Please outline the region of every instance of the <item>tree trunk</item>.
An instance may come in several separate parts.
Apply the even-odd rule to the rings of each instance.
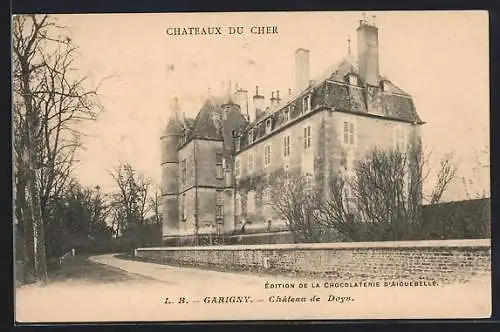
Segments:
[[[31,168],[29,174],[28,181],[30,190],[31,208],[34,230],[34,238],[35,242],[34,249],[35,253],[34,257],[35,273],[37,279],[43,282],[47,279],[47,270],[45,246],[45,237],[44,224],[41,213],[40,202],[40,194],[37,182],[37,173],[35,169]],[[32,164],[32,158],[30,158],[30,164]],[[33,152],[31,152],[31,157],[33,156]]]
[[[36,280],[35,269],[35,257],[34,246],[35,242],[34,237],[34,233],[33,220],[31,216],[31,204],[25,202],[25,206],[23,214],[24,223],[23,228],[23,235],[24,241],[23,245],[24,253],[23,268],[25,281],[32,282]]]
[[[30,206],[26,199],[26,188],[27,182],[24,162],[19,157],[18,161],[16,179],[16,192],[15,211],[18,224],[17,232],[18,232],[19,237],[16,238],[22,243],[16,246],[18,257],[22,262],[23,268],[22,267],[23,274],[21,277],[24,282],[31,282],[35,279],[34,270],[34,243],[33,222],[31,217]]]

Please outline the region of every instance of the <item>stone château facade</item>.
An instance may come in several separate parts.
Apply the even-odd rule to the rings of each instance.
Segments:
[[[221,98],[209,97],[194,120],[179,116],[179,106],[174,104],[174,115],[169,121],[162,137],[162,163],[163,235],[171,235],[229,231],[247,224],[266,230],[270,222],[279,223],[279,218],[269,204],[268,176],[284,170],[295,171],[310,175],[317,186],[324,186],[333,172],[351,172],[354,161],[375,145],[387,147],[409,146],[420,138],[420,127],[423,123],[416,112],[412,98],[379,72],[378,29],[374,23],[361,20],[357,31],[358,53],[355,57],[349,50],[346,57],[312,81],[309,76],[309,50],[298,49],[295,54],[295,90],[282,100],[278,91],[273,93],[268,106],[256,87],[250,108],[247,90],[238,89]]]

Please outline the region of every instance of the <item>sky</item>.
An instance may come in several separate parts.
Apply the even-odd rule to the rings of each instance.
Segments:
[[[186,116],[194,117],[207,96],[226,93],[229,83],[248,90],[251,99],[257,85],[268,102],[271,91],[280,90],[283,97],[294,84],[294,51],[298,48],[310,49],[311,79],[347,55],[347,39],[351,39],[351,50],[356,55],[356,29],[363,12],[285,12],[279,13],[217,13],[56,15],[59,23],[69,27],[73,40],[79,47],[78,72],[89,77],[89,84],[97,85],[102,81],[100,88],[101,100],[104,110],[96,121],[83,124],[85,150],[80,151],[76,173],[83,184],[100,186],[105,190],[113,190],[113,183],[108,171],[120,161],[128,162],[159,185],[160,175],[160,136],[171,113],[172,98],[178,97],[181,110]],[[488,15],[485,11],[453,12],[440,11],[412,12],[392,12],[366,12],[369,19],[374,15],[379,31],[379,53],[381,73],[413,97],[419,115],[426,123],[422,129],[423,143],[432,153],[433,163],[446,153],[453,152],[458,166],[458,178],[466,178],[468,192],[489,191],[489,56]],[[242,35],[169,36],[166,32],[167,27],[222,26],[224,30],[231,26],[245,27]],[[447,200],[467,199],[462,182],[457,181],[450,189]],[[258,35],[249,33],[252,26],[277,26],[278,34]]]

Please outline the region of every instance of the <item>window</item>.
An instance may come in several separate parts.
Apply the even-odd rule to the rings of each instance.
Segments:
[[[271,161],[271,145],[268,144],[264,146],[264,165],[266,166],[270,165]]]
[[[311,126],[306,126],[308,127],[304,127],[304,134],[303,138],[304,142],[304,150],[308,150],[311,146]]]
[[[240,137],[237,137],[235,140],[235,150],[238,151],[239,151],[241,146],[241,142]]]
[[[353,122],[345,121],[344,120],[343,129],[343,138],[344,144],[354,145],[355,143],[355,129],[354,124]]]
[[[393,143],[394,149],[398,150],[403,151],[405,150],[407,145],[406,132],[404,128],[397,128],[394,132],[394,136]]]
[[[217,164],[216,167],[216,178],[218,179],[222,179],[223,177],[223,165],[221,164]]]
[[[358,85],[358,83],[357,76],[355,74],[351,73],[349,74],[348,75],[348,83],[351,85]]]
[[[246,215],[247,213],[247,202],[242,196],[241,198],[241,207],[240,205],[241,209],[240,214],[242,215]]]
[[[248,154],[248,171],[251,172],[254,170],[254,155],[253,151],[249,151]]]
[[[184,184],[186,183],[187,175],[186,159],[183,159],[181,163],[181,183]]]
[[[235,214],[238,215],[239,215],[241,211],[240,212],[241,202],[241,198],[239,194],[236,196],[235,203]]]
[[[290,113],[290,106],[285,109],[284,110],[284,122],[288,122],[289,121]]]
[[[186,220],[187,211],[186,208],[186,194],[182,194],[180,198],[181,212],[181,219],[182,221]]]
[[[240,160],[236,160],[235,163],[235,175],[237,178],[240,174]]]
[[[308,173],[304,174],[304,184],[306,189],[311,189],[312,187],[313,182],[313,178],[312,174]]]
[[[217,191],[216,194],[216,218],[219,219],[223,219],[224,215],[224,201],[223,192],[221,191]]]
[[[290,155],[290,137],[291,136],[288,135],[284,136],[284,150],[283,148],[284,153],[284,157],[286,157]]]
[[[253,129],[251,130],[249,130],[248,135],[248,142],[249,144],[253,143],[254,139],[254,133]]]
[[[262,201],[263,205],[269,205],[270,203],[270,190],[268,188],[264,188],[262,194]]]
[[[310,95],[303,97],[303,112],[309,112],[311,109],[311,100]]]
[[[247,202],[246,211],[250,213],[254,213],[255,211],[255,191],[249,191],[247,195]]]
[[[217,153],[216,156],[216,178],[218,179],[222,179],[223,177],[223,158],[221,153]]]
[[[186,128],[182,128],[181,137],[181,144],[184,144],[186,141],[187,136],[187,132]]]
[[[352,145],[354,145],[354,123],[349,123],[349,143]]]
[[[270,118],[266,120],[266,133],[270,133],[272,130],[272,119]]]
[[[380,86],[383,92],[384,91],[388,91],[389,89],[389,82],[385,80],[383,80],[380,85]]]
[[[356,206],[355,204],[356,200],[352,189],[349,184],[346,184],[344,190],[345,197],[344,198],[347,205],[348,211],[354,211]]]

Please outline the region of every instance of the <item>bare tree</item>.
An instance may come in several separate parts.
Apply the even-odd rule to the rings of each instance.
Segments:
[[[16,190],[17,219],[23,224],[24,240],[27,244],[26,250],[34,251],[34,263],[27,259],[27,264],[34,264],[37,279],[43,280],[47,277],[45,257],[44,227],[50,214],[51,200],[60,194],[65,185],[74,162],[74,152],[80,146],[79,135],[75,128],[77,122],[86,119],[94,119],[100,108],[96,98],[96,90],[90,90],[85,87],[85,78],[78,78],[75,74],[74,60],[77,56],[77,50],[63,28],[57,25],[55,20],[47,15],[18,15],[13,18],[12,30],[13,80],[14,159],[17,173]],[[32,242],[34,249],[30,249]]]
[[[482,199],[490,197],[490,181],[489,177],[490,165],[490,160],[489,145],[486,145],[477,151],[471,165],[469,174],[460,176],[459,180],[461,183],[467,199]]]
[[[355,208],[353,205],[353,198],[349,191],[349,179],[339,174],[331,177],[329,184],[329,197],[322,199],[319,205],[318,223],[322,225],[326,230],[338,234],[340,239],[359,241],[363,240],[363,236],[354,218]]]
[[[322,228],[317,217],[318,209],[320,207],[319,203],[321,199],[321,191],[315,188],[310,175],[288,174],[284,174],[276,178],[271,187],[270,204],[277,211],[286,222],[290,231],[292,232],[295,242],[319,242],[323,232]]]
[[[113,202],[112,202],[115,212],[115,218],[121,218],[121,220],[117,220],[117,224],[121,228],[121,232],[127,226],[131,224],[143,224],[146,219],[146,215],[149,209],[148,202],[148,193],[151,181],[141,174],[138,174],[134,168],[129,163],[119,163],[110,174],[117,187],[117,191],[113,196]]]
[[[457,169],[452,160],[453,156],[450,154],[446,154],[440,161],[440,165],[439,170],[437,176],[437,180],[431,191],[429,203],[434,204],[439,203],[445,191],[449,186],[449,185],[456,176]]]
[[[342,174],[334,174],[329,184],[329,197],[324,200],[320,209],[320,214],[321,223],[326,227],[336,230],[348,240],[360,241],[367,240],[397,240],[408,239],[417,236],[421,220],[420,209],[425,195],[422,190],[424,183],[428,178],[429,170],[424,167],[428,162],[419,151],[411,151],[389,150],[374,148],[362,159],[356,162],[353,174],[349,177]],[[436,183],[431,186],[432,190],[428,198],[432,204],[439,202],[443,194],[454,177],[456,172],[451,155],[446,155],[440,162]]]
[[[150,195],[149,200],[149,208],[150,210],[153,214],[152,219],[154,223],[160,224],[162,223],[161,206],[161,197],[160,192],[158,188],[155,188],[152,194]]]

